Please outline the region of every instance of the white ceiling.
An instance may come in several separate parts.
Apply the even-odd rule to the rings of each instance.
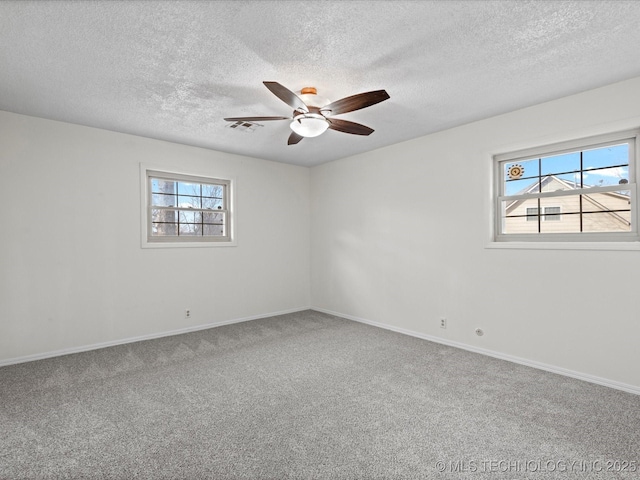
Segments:
[[[640,75],[640,1],[218,1],[214,2],[154,1],[4,1],[0,3],[0,110],[30,115],[295,164],[311,166]],[[223,116],[290,115],[292,109],[263,87],[263,80],[279,82],[295,92],[306,86],[316,86],[319,94],[332,100],[371,90],[386,89],[391,98],[385,102],[338,117],[371,126],[376,132],[366,137],[331,131],[288,147],[289,122],[266,122],[249,133],[228,128]]]

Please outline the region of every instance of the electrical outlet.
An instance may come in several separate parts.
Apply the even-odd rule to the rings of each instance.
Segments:
[[[440,328],[445,329],[447,328],[447,319],[443,317],[444,318],[440,318]]]
[[[187,319],[191,317],[191,314],[189,309],[186,309],[185,312],[185,318]]]

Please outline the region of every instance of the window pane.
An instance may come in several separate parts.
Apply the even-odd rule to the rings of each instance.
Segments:
[[[629,159],[629,144],[620,144],[622,145],[617,145],[588,150],[583,151],[583,168],[586,170],[596,168],[608,167],[620,165],[628,165]]]
[[[509,234],[529,234],[538,233],[537,199],[532,200],[508,201],[502,201],[502,233]]]
[[[537,178],[539,175],[539,159],[531,159],[531,160],[512,162],[504,162],[504,179],[508,182],[520,179],[526,179]],[[511,167],[517,167],[514,169]]]
[[[538,192],[538,188],[531,189],[538,184],[538,178],[534,179],[526,179],[509,181],[505,183],[505,195],[516,195],[531,192],[529,191]]]
[[[201,208],[200,197],[194,196],[190,196],[178,195],[178,206],[181,208]]]
[[[555,216],[556,220],[549,221],[547,216],[545,216],[540,224],[540,233],[580,233],[580,214],[568,214],[563,211],[561,215]]]
[[[197,211],[179,210],[180,219],[180,223],[201,223],[201,212]]]
[[[630,190],[615,192],[609,192],[591,193],[582,195],[583,199],[582,204],[582,210],[586,212],[599,212],[617,210],[630,210]]]
[[[544,176],[576,171],[580,171],[580,153],[578,152],[571,153],[541,158],[541,175]]]
[[[540,204],[545,214],[550,209],[560,209],[559,211],[565,214],[572,213],[580,213],[580,195],[566,195],[568,196],[549,197],[540,199]]]
[[[223,236],[224,234],[224,226],[222,225],[204,225],[204,235],[207,236]]]
[[[571,190],[579,188],[582,188],[581,179],[581,175],[579,171],[574,173],[566,174],[549,177],[547,178],[552,178],[556,179],[558,184],[562,184],[562,188],[556,188],[555,190]],[[549,187],[546,191],[550,191],[554,190],[553,188]],[[584,180],[586,185],[586,177]]]
[[[503,219],[503,234],[534,234],[538,233],[538,222],[528,222],[524,219],[527,217],[507,217]]]
[[[583,232],[626,232],[631,231],[630,212],[601,213],[585,213],[583,216]]]
[[[177,236],[177,224],[173,224],[163,223],[160,224],[156,223],[152,223],[152,229],[151,236]]]
[[[175,188],[176,190],[176,182],[167,180],[152,178],[151,181],[151,185],[152,193],[167,193],[172,194],[176,193]]]
[[[221,199],[223,198],[224,188],[222,185],[216,185],[202,184],[202,197],[211,197]]]
[[[176,206],[176,195],[168,194],[152,194],[152,206]]]
[[[541,191],[544,192],[550,192],[559,191],[572,190],[576,188],[576,183],[573,181],[569,181],[559,178],[561,176],[549,175],[544,177],[543,176]],[[572,178],[574,174],[570,174],[563,176],[565,177]],[[579,181],[579,175],[578,177],[578,183]],[[579,182],[578,185],[579,188]]]
[[[624,167],[616,167],[586,171],[584,173],[584,182],[585,186],[603,186],[623,184],[627,184],[629,180],[629,170],[628,165]]]
[[[151,214],[152,222],[177,223],[177,212],[173,210],[152,209]]]
[[[181,182],[177,182],[178,188],[178,195],[200,196],[201,194],[200,188],[200,184],[195,183]]]
[[[571,233],[580,232],[580,208],[579,204],[580,202],[579,195],[567,195],[569,196],[548,197],[540,199],[540,204],[543,214],[540,231],[542,233]],[[575,212],[575,215],[570,214]]]
[[[198,236],[202,235],[201,230],[201,224],[184,223],[180,223],[179,228],[179,236]]]
[[[224,222],[224,213],[204,212],[202,213],[203,223],[208,224],[223,224]]]
[[[223,200],[221,199],[215,198],[211,198],[203,197],[202,200],[202,208],[210,209],[214,209],[214,210],[223,208]]]

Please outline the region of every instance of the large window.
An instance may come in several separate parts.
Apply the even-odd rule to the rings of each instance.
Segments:
[[[151,243],[231,242],[230,181],[218,179],[177,174],[159,171],[145,170],[146,216],[146,241]]]
[[[494,158],[496,171],[496,226],[495,241],[638,241],[636,179],[635,165],[637,132],[633,131],[598,137],[506,154],[499,155]]]

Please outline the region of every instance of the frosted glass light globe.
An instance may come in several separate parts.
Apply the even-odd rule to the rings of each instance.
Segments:
[[[305,137],[315,137],[320,135],[328,129],[329,125],[328,121],[320,114],[308,113],[295,116],[289,127],[299,135]]]

